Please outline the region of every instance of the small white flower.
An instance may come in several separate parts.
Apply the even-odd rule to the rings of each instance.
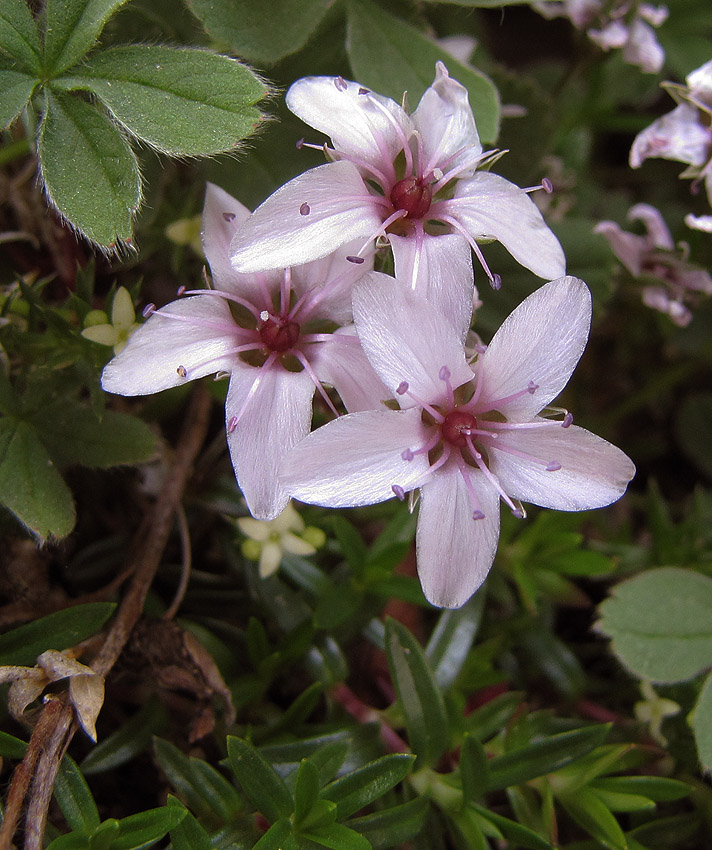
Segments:
[[[119,354],[125,347],[130,336],[139,326],[136,322],[135,310],[128,290],[123,287],[119,287],[114,296],[110,322],[93,323],[81,330],[82,336],[98,344],[113,347],[115,354]],[[99,311],[94,311],[87,316],[91,322],[92,314],[107,317]]]

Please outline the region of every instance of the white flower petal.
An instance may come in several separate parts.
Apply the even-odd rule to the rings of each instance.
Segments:
[[[404,461],[400,454],[407,448],[416,449],[427,440],[427,430],[422,423],[420,409],[403,411],[378,410],[350,414],[328,423],[310,434],[288,454],[282,464],[280,476],[283,487],[291,496],[304,502],[333,507],[350,507],[382,502],[394,496],[393,485],[401,486],[405,492],[414,489],[428,469],[427,455],[417,455],[410,461]]]
[[[282,557],[282,550],[277,542],[267,542],[261,549],[259,561],[259,574],[262,579],[266,578],[273,574],[278,570]]]
[[[665,61],[665,52],[659,43],[652,27],[640,18],[634,20],[630,27],[628,40],[623,51],[624,61],[637,66],[645,73],[659,73]]]
[[[588,29],[588,37],[606,51],[612,48],[618,48],[622,47],[626,44],[628,37],[628,27],[620,21],[616,20],[610,22],[600,30]]]
[[[467,89],[449,76],[447,69],[442,62],[437,62],[435,81],[424,93],[412,118],[422,141],[423,154],[422,169],[426,176],[435,168],[440,167],[444,172],[470,162],[472,174],[482,152],[482,148],[469,101]]]
[[[101,324],[87,327],[82,330],[81,335],[86,338],[96,343],[107,346],[116,346],[119,341],[119,331],[113,324]]]
[[[709,60],[699,68],[690,73],[686,78],[687,85],[691,89],[692,93],[708,103],[712,102],[712,60]]]
[[[509,419],[524,421],[536,414],[561,392],[568,381],[586,345],[591,321],[591,295],[584,282],[574,277],[565,277],[542,286],[528,297],[506,318],[478,363],[476,370],[483,384],[477,407],[479,411],[498,409]],[[498,400],[525,390],[532,381],[538,388],[504,404],[497,404]]]
[[[709,137],[707,128],[703,127],[699,119],[698,110],[686,103],[682,103],[671,112],[658,119],[636,136],[630,151],[629,161],[632,168],[640,167],[646,158],[662,158],[686,163],[697,166],[704,165],[709,157]]]
[[[132,334],[126,347],[108,363],[102,374],[102,387],[108,392],[129,396],[154,393],[221,370],[231,371],[238,359],[230,350],[241,343],[237,334],[238,330],[225,300],[214,296],[196,296],[173,302],[155,313]],[[180,317],[186,321],[161,316],[164,312]],[[178,374],[182,367],[188,375]]]
[[[490,451],[490,469],[511,497],[545,507],[559,510],[574,511],[603,507],[617,500],[624,492],[635,471],[633,463],[620,449],[588,431],[573,425],[563,429],[559,423],[551,423],[549,427],[508,431],[502,438],[502,444],[540,459],[545,464],[552,462],[561,463],[561,470],[547,472],[544,465],[497,449]]]
[[[275,364],[272,368],[248,368],[232,374],[226,402],[226,419],[228,426],[232,417],[240,414],[249,393],[253,392],[234,430],[228,434],[228,444],[237,479],[251,513],[257,519],[272,520],[286,508],[289,499],[279,483],[277,475],[279,465],[286,452],[308,433],[311,421],[314,386],[306,372],[290,372]],[[259,383],[253,391],[254,380],[259,376]]]
[[[376,233],[382,222],[381,208],[362,180],[356,167],[348,162],[333,162],[307,171],[281,187],[257,208],[251,217],[237,232],[230,246],[232,267],[239,272],[250,272],[273,268],[283,268],[309,262],[328,255],[346,242],[362,237],[366,238]]]
[[[270,523],[250,517],[241,517],[237,519],[237,524],[240,530],[245,536],[257,541],[262,542],[266,541],[269,537],[272,531],[272,526]]]
[[[126,330],[130,328],[134,322],[136,317],[132,299],[127,289],[123,286],[118,288],[115,294],[112,306],[112,315],[111,319],[112,323],[116,328]]]
[[[238,229],[250,216],[250,210],[221,188],[209,181],[206,186],[206,191],[202,217],[202,229],[201,233],[203,252],[209,264],[214,284],[217,289],[225,289],[229,287],[229,283],[235,279],[236,275],[230,263],[230,243]]]
[[[472,380],[472,372],[465,359],[463,343],[446,318],[428,302],[408,289],[401,282],[382,274],[373,272],[354,288],[353,301],[355,322],[363,349],[377,373],[394,395],[401,382],[406,381],[412,393],[423,401],[435,404],[446,398],[446,383],[438,377],[443,366],[449,368],[451,385],[455,387]],[[397,395],[402,408],[408,408],[416,403],[408,395]]]
[[[331,77],[306,77],[296,81],[289,89],[285,98],[287,107],[307,124],[329,136],[336,150],[381,168],[393,161],[403,147],[403,139],[410,136],[413,128],[410,118],[399,105],[389,98],[368,91],[357,82]]]
[[[396,278],[410,287],[442,312],[464,342],[471,324],[473,300],[475,293],[471,249],[466,240],[458,234],[447,234],[435,236],[424,233],[422,238],[389,235],[389,239],[393,251]]]
[[[455,608],[462,606],[483,583],[493,562],[499,537],[499,498],[496,491],[478,470],[468,470],[478,501],[476,509],[458,466],[449,462],[422,486],[416,540],[419,577],[426,597],[432,604],[440,607]],[[472,516],[475,509],[482,511],[484,518],[476,520]]]
[[[314,554],[317,550],[312,544],[292,533],[286,533],[281,540],[281,544],[284,551],[296,555],[306,556]]]
[[[712,233],[712,215],[696,216],[692,214],[687,214],[684,219],[685,223],[688,227],[706,232]]]
[[[472,177],[457,181],[454,201],[444,201],[436,206],[457,220],[474,239],[497,239],[517,261],[537,275],[545,279],[555,279],[565,274],[565,257],[560,244],[545,222],[540,212],[528,194],[514,184],[499,176],[488,172],[479,172]]]
[[[392,397],[391,393],[382,382],[368,360],[356,336],[355,326],[351,325],[337,330],[330,340],[311,346],[308,353],[310,362],[319,380],[336,388],[343,403],[350,413],[381,408],[383,401]]]
[[[632,275],[637,277],[641,271],[643,258],[649,248],[644,238],[635,234],[622,230],[618,224],[612,221],[601,221],[594,228],[594,232],[605,237],[618,260],[623,264]]]
[[[633,221],[639,220],[643,222],[648,232],[648,236],[655,247],[673,251],[676,245],[660,212],[654,207],[648,204],[640,203],[633,206],[628,212],[627,216],[628,220]]]

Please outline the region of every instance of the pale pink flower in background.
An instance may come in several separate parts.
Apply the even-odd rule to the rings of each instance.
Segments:
[[[705,232],[712,233],[712,215],[697,216],[692,214],[687,214],[684,219],[686,225],[692,229],[699,230]]]
[[[280,188],[260,206],[234,239],[231,248],[233,267],[242,272],[278,265],[305,262],[328,253],[348,241],[361,238],[363,247],[353,256],[356,262],[378,237],[389,240],[394,256],[397,278],[441,306],[447,316],[453,306],[470,302],[473,282],[462,270],[469,264],[471,247],[493,285],[498,288],[501,279],[489,270],[478,243],[482,240],[499,240],[516,260],[539,276],[550,280],[565,273],[564,252],[526,191],[501,177],[478,168],[500,156],[497,152],[483,152],[466,89],[450,77],[443,63],[437,63],[435,81],[426,91],[412,115],[395,102],[341,77],[307,77],[294,82],[286,96],[287,105],[301,120],[330,137],[332,146],[322,146],[331,162],[305,172]],[[453,324],[461,325],[461,316],[456,315]]]
[[[499,535],[499,500],[503,501],[517,517],[525,516],[520,500],[555,509],[573,511],[606,506],[620,497],[636,470],[628,457],[610,443],[573,424],[571,414],[559,409],[562,419],[552,420],[547,406],[564,388],[585,347],[591,319],[591,298],[585,283],[569,276],[544,285],[516,308],[472,367],[466,360],[461,341],[441,312],[385,275],[373,272],[354,288],[354,318],[364,351],[402,409],[379,409],[347,415],[312,432],[285,456],[280,475],[285,489],[297,500],[337,508],[375,503],[421,489],[416,541],[418,570],[425,595],[433,605],[459,608],[482,584],[494,559]]]
[[[693,190],[703,181],[705,185],[708,199],[712,205],[712,60],[686,76],[686,86],[667,82],[663,85],[679,104],[674,110],[658,119],[636,136],[631,148],[629,160],[631,167],[638,169],[647,158],[662,158],[686,163],[688,167],[682,173],[680,177],[694,179]]]
[[[665,54],[657,39],[653,28],[659,27],[669,16],[666,6],[656,6],[646,3],[632,3],[628,0],[617,0],[611,3],[600,0],[562,0],[562,2],[541,2],[533,4],[534,8],[546,18],[568,17],[576,28],[584,31],[602,50],[622,49],[624,60],[647,73],[658,73],[664,64]]]
[[[637,204],[629,210],[627,217],[629,221],[640,221],[645,225],[646,235],[640,235],[624,231],[614,221],[602,221],[593,229],[608,240],[615,255],[634,277],[650,282],[642,289],[642,300],[645,305],[665,314],[678,326],[683,327],[690,323],[692,315],[689,305],[694,303],[694,297],[701,295],[712,295],[712,277],[705,271],[689,263],[687,259],[688,247],[682,243],[678,250],[659,211],[648,204]]]
[[[183,297],[158,310],[151,304],[145,312],[149,320],[134,333],[125,349],[106,366],[102,375],[103,389],[121,395],[151,394],[214,373],[230,375],[226,404],[227,438],[234,470],[250,511],[258,519],[274,519],[286,506],[289,498],[278,483],[277,470],[284,453],[310,431],[315,386],[333,410],[323,383],[335,386],[348,410],[368,409],[385,391],[362,351],[351,324],[351,289],[369,263],[356,267],[344,258],[349,246],[329,257],[297,268],[243,275],[237,274],[229,264],[229,243],[251,212],[219,187],[208,184],[203,215],[203,250],[210,266],[213,288],[184,292]]]

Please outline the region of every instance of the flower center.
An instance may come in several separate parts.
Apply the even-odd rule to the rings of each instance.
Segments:
[[[453,446],[461,448],[467,446],[467,437],[472,435],[477,430],[477,422],[474,416],[466,412],[462,411],[454,410],[446,416],[440,427],[443,439]]]
[[[273,352],[283,353],[293,348],[299,339],[300,329],[299,324],[284,317],[275,317],[268,314],[264,311],[260,316],[258,331],[262,343]]]
[[[414,176],[410,176],[398,181],[393,188],[390,195],[390,200],[395,210],[404,210],[408,218],[423,218],[430,208],[432,197],[432,189],[423,180]]]

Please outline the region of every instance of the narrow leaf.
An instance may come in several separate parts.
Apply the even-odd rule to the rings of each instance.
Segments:
[[[28,745],[19,739],[4,732],[0,732],[0,757],[4,758],[19,759],[23,759]]]
[[[303,759],[297,773],[294,796],[294,819],[297,826],[306,819],[317,800],[319,795],[319,772],[315,765],[307,759]]]
[[[270,64],[301,49],[317,26],[330,4],[328,0],[270,0],[269,15],[264,14],[264,9],[250,0],[188,0],[189,6],[213,38],[226,43],[238,55],[258,64]]]
[[[166,713],[158,699],[151,699],[134,715],[117,730],[94,747],[82,762],[81,767],[84,774],[89,775],[105,772],[126,763],[148,747],[153,736],[159,732],[166,720]]]
[[[6,129],[22,111],[26,105],[39,81],[37,78],[15,70],[0,68],[0,130]]]
[[[640,776],[618,776],[601,778],[591,783],[591,787],[621,793],[641,795],[657,802],[673,801],[689,795],[693,791],[693,787],[682,781],[664,777],[638,775]]]
[[[75,511],[72,494],[57,470],[33,427],[27,423],[7,418],[0,420],[0,500],[41,542],[51,536],[61,538],[70,533],[75,524]]]
[[[473,735],[465,734],[460,753],[460,773],[463,795],[463,805],[469,801],[474,802],[483,796],[489,785],[489,771],[487,755],[481,743]]]
[[[40,60],[41,46],[38,32],[30,10],[25,0],[0,0],[0,54],[4,53],[17,61],[21,67],[30,72],[40,73],[41,65]]]
[[[167,801],[167,806],[179,808],[184,811],[184,816],[180,823],[170,830],[171,843],[174,850],[211,850],[212,846],[209,835],[194,816],[176,798],[169,795]]]
[[[499,101],[497,91],[492,82],[482,73],[459,62],[414,27],[387,12],[369,0],[350,0],[348,8],[347,50],[352,69],[357,80],[377,92],[400,102],[406,90],[413,108],[434,79],[436,61],[444,62],[453,77],[468,89],[471,104],[480,137],[484,143],[495,143],[498,134],[499,120]]]
[[[119,823],[119,831],[117,836],[111,844],[111,850],[140,850],[153,844],[162,839],[169,831],[179,825],[187,811],[174,806],[167,806],[141,812],[122,819]]]
[[[471,714],[464,718],[464,728],[479,740],[484,741],[503,728],[515,713],[522,701],[522,694],[518,692],[506,692],[495,697],[475,710]]]
[[[590,835],[612,850],[628,850],[626,839],[620,826],[608,808],[593,792],[584,788],[571,795],[559,795],[558,800],[573,819],[579,823]]]
[[[473,807],[481,817],[489,821],[508,839],[516,845],[529,850],[554,850],[552,844],[528,827],[494,812],[482,806],[474,805]]]
[[[177,48],[141,45],[119,46],[99,52],[82,65],[77,74],[57,82],[67,89],[86,89],[97,95],[121,124],[131,133],[160,151],[173,155],[204,155],[234,150],[242,139],[252,134],[263,118],[255,104],[267,94],[266,86],[250,71],[237,60],[196,48]]]
[[[292,833],[292,825],[289,819],[285,818],[279,820],[273,824],[254,846],[251,850],[297,850],[298,845]]]
[[[609,725],[595,725],[551,736],[511,752],[490,760],[489,765],[490,774],[489,787],[490,791],[524,783],[529,780],[552,772],[574,761],[590,752],[603,742],[609,731]]]
[[[73,606],[38,619],[0,636],[0,665],[33,665],[39,655],[49,649],[62,650],[76,645],[99,631],[110,617],[116,606],[112,603],[89,603],[81,605]]]
[[[194,762],[174,745],[169,742],[159,738],[154,738],[154,749],[158,763],[166,775],[172,787],[187,805],[199,816],[212,816],[213,812],[206,799],[194,768]]]
[[[349,820],[346,824],[366,837],[374,850],[391,847],[397,847],[416,836],[423,828],[429,808],[429,800],[423,797],[419,797],[406,803],[369,815]]]
[[[386,626],[386,649],[390,671],[406,721],[411,746],[418,758],[418,766],[432,765],[436,762],[448,744],[448,723],[442,696],[428,664],[421,646],[404,625],[390,618]]]
[[[283,780],[252,745],[246,741],[234,736],[228,736],[228,754],[231,767],[243,791],[255,807],[272,823],[284,817],[289,817],[293,810],[293,799]]]
[[[69,756],[65,755],[62,761],[54,786],[54,795],[68,824],[73,831],[90,835],[100,826],[100,818],[95,802],[84,777],[76,764]]]
[[[77,62],[92,48],[108,19],[127,0],[47,0],[45,11],[45,38],[44,61],[46,71],[54,77]]]
[[[41,124],[38,147],[42,176],[47,194],[52,203],[65,218],[91,240],[104,247],[114,248],[119,241],[130,241],[132,232],[132,216],[140,200],[140,178],[136,158],[121,132],[96,108],[76,97],[55,92],[47,94],[47,108]],[[81,162],[81,169],[77,169],[77,162]]]
[[[322,797],[337,803],[337,815],[339,819],[348,817],[378,799],[404,779],[412,768],[415,758],[408,754],[393,754],[384,756],[333,781],[322,790]]]
[[[466,659],[480,624],[484,605],[485,593],[479,592],[467,603],[459,609],[443,611],[427,645],[425,652],[429,663],[433,670],[437,684],[441,689],[446,690],[453,685]]]
[[[371,844],[363,835],[340,823],[333,823],[318,829],[304,833],[304,837],[332,850],[372,850]]]
[[[199,783],[203,796],[220,819],[226,822],[231,822],[242,807],[240,796],[237,790],[218,770],[208,763],[197,758],[191,756],[190,763],[194,776]]]

